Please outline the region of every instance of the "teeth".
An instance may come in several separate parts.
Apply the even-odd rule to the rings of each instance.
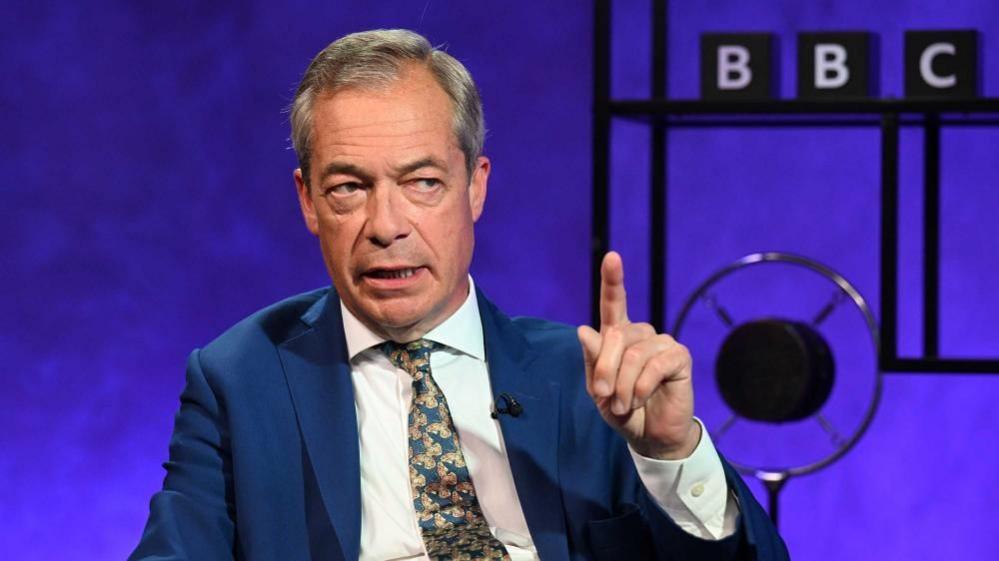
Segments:
[[[399,279],[411,277],[416,272],[411,268],[409,269],[405,269],[390,271],[380,271],[378,276],[380,276],[384,278]]]

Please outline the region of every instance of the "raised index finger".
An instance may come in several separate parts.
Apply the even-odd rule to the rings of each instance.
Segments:
[[[623,262],[618,252],[611,251],[606,254],[602,262],[601,271],[601,289],[600,304],[601,332],[607,327],[628,323],[625,287],[624,283]]]

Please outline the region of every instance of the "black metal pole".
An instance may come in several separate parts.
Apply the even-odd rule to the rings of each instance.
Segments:
[[[882,116],[881,129],[881,180],[882,184],[881,221],[881,292],[880,296],[881,324],[879,363],[882,369],[889,370],[898,359],[897,338],[898,234],[898,164],[899,142],[899,118],[897,113],[886,113]]]
[[[768,512],[771,520],[775,528],[778,527],[778,520],[779,490],[773,490],[768,487]]]
[[[714,101],[692,100],[623,99],[613,101],[611,107],[615,115],[630,116],[754,115],[865,115],[878,116],[888,113],[951,113],[946,117],[947,124],[975,121],[996,125],[996,118],[987,118],[999,112],[999,98],[978,98],[949,100],[913,99],[820,100],[802,100],[796,99],[757,101]]]
[[[666,330],[667,282],[666,276],[668,219],[667,214],[667,126],[663,120],[652,120],[650,155],[650,300],[650,321],[660,334]],[[665,99],[668,95],[668,9],[666,0],[652,0],[651,93],[654,99]]]
[[[940,131],[939,114],[929,113],[925,115],[924,134],[924,153],[923,254],[923,355],[927,358],[937,358],[939,354],[939,286],[940,258]]]
[[[610,0],[595,0],[593,34],[594,38],[593,95],[592,177],[591,242],[590,246],[591,266],[590,300],[591,304],[591,325],[598,327],[600,322],[599,304],[601,279],[600,272],[601,261],[609,246],[610,124],[611,120],[610,103],[610,55],[611,13]]]
[[[897,358],[892,365],[892,368],[883,370],[884,374],[939,374],[943,373],[964,374],[999,374],[999,359],[979,358]]]
[[[790,477],[786,472],[780,473],[767,474],[767,478],[761,480],[767,490],[768,502],[768,514],[775,528],[778,528],[779,498],[779,494]]]

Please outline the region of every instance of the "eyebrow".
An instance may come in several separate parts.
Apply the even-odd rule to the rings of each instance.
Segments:
[[[436,168],[441,171],[446,172],[448,169],[446,163],[434,157],[425,157],[409,163],[393,167],[394,170],[399,177],[413,172],[422,168]]]
[[[336,162],[332,162],[323,169],[319,179],[322,180],[331,175],[341,174],[354,176],[366,182],[374,181],[371,175],[359,167],[353,164]]]
[[[354,176],[365,182],[373,182],[374,179],[372,175],[354,164],[338,162],[332,162],[322,169],[320,176],[320,181],[331,175],[341,174]],[[448,169],[447,164],[435,157],[429,156],[408,163],[393,167],[394,172],[399,176],[405,175],[420,169],[430,167],[446,172]]]

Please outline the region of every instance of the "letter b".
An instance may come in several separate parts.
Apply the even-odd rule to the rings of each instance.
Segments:
[[[752,71],[749,66],[750,58],[750,52],[746,47],[738,45],[722,45],[718,47],[717,62],[718,71],[717,80],[718,88],[722,90],[738,90],[746,88],[752,81]]]
[[[701,39],[701,97],[707,100],[761,100],[773,98],[772,59],[771,34],[755,33],[746,34],[702,34]]]
[[[846,65],[847,59],[847,51],[842,45],[827,43],[820,43],[815,46],[815,79],[814,84],[816,89],[838,89],[848,82],[850,75],[849,69]]]
[[[866,32],[820,32],[816,33],[799,33],[798,38],[798,77],[797,82],[799,99],[831,99],[860,98],[872,95],[871,64],[872,59],[870,34]]]

